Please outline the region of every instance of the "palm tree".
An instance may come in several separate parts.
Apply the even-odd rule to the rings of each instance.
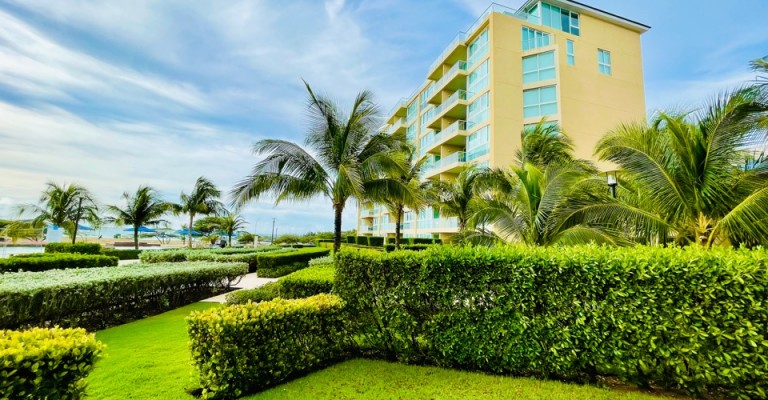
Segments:
[[[545,167],[555,162],[561,162],[574,160],[574,147],[570,138],[563,132],[558,124],[554,122],[549,122],[543,117],[537,124],[531,127],[526,127],[521,133],[521,147],[516,152],[516,159],[518,166],[522,167],[527,163],[531,163],[540,167]]]
[[[174,211],[178,214],[185,214],[189,216],[190,238],[188,245],[192,248],[191,231],[195,216],[199,214],[204,215],[208,215],[212,214],[217,215],[221,213],[224,208],[223,204],[218,200],[221,194],[220,190],[209,180],[201,176],[196,180],[194,188],[190,194],[181,193],[180,198],[180,203],[173,206]]]
[[[434,181],[430,182],[431,200],[432,207],[439,209],[442,215],[450,217],[457,216],[459,232],[464,231],[467,227],[467,223],[471,215],[471,205],[478,198],[477,193],[477,189],[478,177],[482,175],[476,167],[469,167],[464,169],[458,174],[456,178],[450,181]]]
[[[241,216],[234,212],[228,212],[223,216],[218,218],[216,222],[217,228],[227,234],[229,246],[231,247],[232,239],[233,234],[238,231],[246,227],[246,222]]]
[[[155,226],[166,221],[160,218],[171,210],[172,205],[162,200],[154,189],[148,186],[140,186],[133,196],[127,192],[123,193],[122,197],[125,201],[125,206],[122,208],[116,205],[108,205],[106,210],[114,216],[105,218],[105,221],[123,225],[131,225],[133,229],[134,246],[138,251],[139,239],[139,228],[146,225]]]
[[[395,248],[399,250],[401,239],[401,227],[406,207],[417,213],[427,205],[427,193],[430,189],[430,184],[427,182],[421,182],[421,175],[423,174],[424,166],[428,160],[425,156],[417,159],[418,155],[414,147],[409,145],[405,147],[401,163],[401,167],[396,170],[390,171],[389,176],[392,180],[402,186],[402,190],[387,192],[383,198],[372,198],[372,200],[382,203],[387,209],[390,216],[394,216],[395,222]]]
[[[768,55],[766,57],[754,60],[750,64],[754,71],[763,73],[768,74]],[[768,75],[757,76],[757,81],[758,85],[768,86]]]
[[[398,191],[400,186],[382,173],[399,167],[392,154],[403,146],[403,135],[391,136],[376,132],[378,110],[369,91],[359,92],[348,115],[342,113],[337,105],[325,96],[316,95],[305,81],[309,97],[308,106],[310,125],[304,144],[314,155],[297,144],[285,140],[269,139],[258,141],[253,148],[254,154],[267,156],[253,167],[251,174],[238,183],[232,190],[233,204],[239,207],[266,194],[273,195],[277,204],[284,200],[307,201],[321,195],[331,200],[334,213],[334,251],[338,251],[341,244],[342,213],[349,198],[364,199],[368,196],[377,197],[386,193]]]
[[[98,219],[98,208],[92,194],[85,188],[77,184],[63,185],[58,185],[52,182],[48,182],[45,189],[41,195],[38,205],[28,205],[20,207],[19,215],[29,211],[37,214],[32,221],[33,225],[38,226],[48,223],[60,226],[70,235],[73,245],[76,240],[80,219],[93,220]]]
[[[768,142],[768,130],[758,124],[768,116],[768,104],[764,92],[750,87],[723,94],[697,112],[686,114],[659,113],[649,124],[640,123],[624,125],[606,135],[598,144],[597,153],[602,160],[609,160],[619,165],[624,176],[635,185],[634,191],[643,201],[636,206],[645,211],[649,220],[663,221],[661,228],[669,232],[678,244],[701,243],[711,246],[715,243],[748,244],[768,243],[768,164],[765,159],[758,160],[751,168],[744,168],[743,162],[752,149],[764,148]],[[614,207],[614,216],[621,220],[621,214],[630,207],[619,204]]]

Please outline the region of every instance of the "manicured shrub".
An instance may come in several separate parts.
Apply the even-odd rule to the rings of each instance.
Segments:
[[[228,304],[243,304],[249,302],[249,301],[254,302],[269,301],[281,296],[280,295],[280,286],[279,282],[270,282],[256,288],[240,290],[228,293],[226,296],[226,300]]]
[[[330,254],[330,249],[313,247],[300,249],[291,252],[281,253],[266,253],[261,255],[258,260],[258,276],[263,277],[271,277],[273,278],[283,276],[300,269],[307,267],[309,260]]]
[[[384,245],[384,237],[370,237],[368,238],[369,244],[370,246],[375,247],[383,247]]]
[[[0,399],[79,399],[84,393],[86,376],[93,370],[94,364],[101,354],[105,346],[96,340],[94,334],[89,334],[83,329],[64,329],[56,327],[51,329],[35,328],[24,331],[0,330]]]
[[[310,267],[314,266],[327,265],[335,265],[335,261],[333,257],[333,256],[328,255],[330,256],[326,256],[312,259],[307,263]]]
[[[315,245],[318,247],[325,247],[325,245],[334,243],[334,240],[332,239],[315,239]]]
[[[273,245],[268,246],[264,246],[244,248],[221,248],[202,250],[207,251],[212,253],[221,255],[242,254],[260,253],[271,252],[279,250],[283,250],[283,246]]]
[[[369,244],[369,238],[366,236],[357,236],[355,239],[355,244],[364,246],[368,246]]]
[[[107,256],[116,257],[120,260],[132,260],[139,259],[142,252],[142,250],[129,249],[123,250],[103,249],[102,254]]]
[[[247,272],[246,264],[226,263],[174,263],[146,265],[137,264],[120,267],[60,270],[0,274],[0,327],[13,329],[30,324],[52,324],[102,327],[118,314],[160,309],[164,309],[194,301],[216,289],[222,290],[229,287],[230,282]]]
[[[267,246],[270,248],[240,249],[232,249],[210,250],[175,250],[151,252],[146,251],[141,254],[142,263],[176,262],[193,261],[226,262],[243,262],[248,264],[250,272],[259,272],[260,277],[279,277],[305,267],[310,259],[330,254],[330,249],[312,247],[300,249],[284,248],[277,246]]]
[[[412,238],[412,243],[410,244],[417,245],[427,245],[432,244],[434,243],[434,239],[430,238]]]
[[[346,242],[349,244],[356,244],[356,236],[353,236],[351,235],[346,237]]]
[[[418,244],[410,245],[407,244],[399,246],[402,251],[403,250],[420,251],[428,249],[431,245]],[[389,244],[384,247],[387,252],[391,252],[395,250],[395,245],[393,244]]]
[[[336,268],[332,265],[319,266],[311,267],[297,271],[286,276],[279,280],[280,286],[279,291],[280,297],[287,298],[302,298],[311,296],[322,293],[331,293],[335,277]]]
[[[71,254],[65,253],[43,253],[32,255],[16,256],[4,259],[0,259],[0,272],[37,271],[43,271],[59,269],[88,268],[106,267],[118,265],[118,258],[101,255]]]
[[[100,244],[96,243],[77,243],[73,244],[69,243],[49,243],[45,245],[45,253],[71,253],[88,254],[97,255],[101,254],[102,248]]]
[[[345,334],[342,302],[337,296],[322,294],[310,298],[293,300],[277,299],[267,302],[228,306],[192,313],[187,319],[191,343],[192,359],[199,372],[203,399],[235,399],[247,394],[278,384],[322,366],[341,356]]]
[[[381,356],[482,371],[582,380],[606,373],[643,386],[653,384],[694,394],[710,392],[745,398],[765,398],[768,384],[768,311],[763,304],[768,295],[768,254],[763,250],[706,250],[697,248],[673,249],[642,247],[624,249],[590,246],[554,248],[515,247],[490,249],[447,246],[433,246],[424,252],[362,253],[343,250],[337,257],[337,274],[334,289],[347,303],[351,328],[363,348]]]

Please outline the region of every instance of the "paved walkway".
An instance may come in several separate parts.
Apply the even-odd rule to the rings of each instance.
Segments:
[[[244,276],[243,276],[239,283],[232,286],[238,289],[236,290],[252,289],[263,285],[270,282],[274,282],[278,280],[277,278],[259,278],[256,273],[250,273]],[[208,299],[202,300],[202,302],[209,302],[226,303],[226,294],[222,294]]]

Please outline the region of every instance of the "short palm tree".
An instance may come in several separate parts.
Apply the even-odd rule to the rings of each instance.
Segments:
[[[65,229],[74,244],[77,236],[80,220],[98,220],[98,208],[92,194],[84,187],[76,184],[60,185],[48,181],[46,188],[41,195],[38,205],[28,205],[20,207],[20,214],[31,212],[36,214],[32,222],[36,227],[48,223],[60,226]]]
[[[140,186],[134,194],[124,192],[122,197],[125,201],[125,205],[121,207],[117,205],[107,205],[107,212],[113,215],[105,218],[105,221],[122,225],[131,225],[133,229],[134,246],[138,251],[139,243],[139,231],[142,226],[156,226],[161,223],[166,222],[161,217],[171,210],[172,205],[162,200],[157,192],[152,188],[148,186]]]
[[[196,181],[192,192],[189,194],[182,192],[180,196],[180,203],[174,205],[173,209],[176,214],[185,214],[189,216],[190,238],[188,246],[192,248],[191,231],[193,224],[196,215],[220,215],[224,209],[223,203],[219,201],[221,192],[211,181],[204,177],[199,177]]]
[[[402,186],[401,190],[387,192],[383,198],[371,199],[383,204],[387,209],[391,217],[394,217],[395,223],[395,248],[399,250],[401,239],[401,227],[406,207],[407,208],[418,213],[422,209],[427,205],[427,193],[430,189],[429,183],[420,181],[424,170],[424,165],[429,160],[425,157],[417,158],[418,154],[413,146],[407,146],[402,154],[403,156],[400,169],[390,171],[389,176],[395,183]]]
[[[226,214],[218,218],[216,222],[216,227],[227,235],[228,239],[229,246],[231,246],[232,241],[232,237],[234,233],[246,227],[246,221],[241,216],[234,212],[227,212]]]
[[[463,231],[467,228],[467,224],[471,214],[471,205],[478,197],[478,189],[477,191],[478,177],[481,175],[478,169],[474,167],[469,167],[462,170],[455,179],[448,181],[434,181],[430,182],[431,200],[430,202],[433,208],[439,209],[441,215],[451,217],[457,216],[459,232]]]
[[[712,245],[716,243],[749,244],[768,243],[768,166],[764,159],[750,168],[744,168],[743,162],[749,153],[768,144],[768,131],[759,125],[768,116],[768,103],[763,92],[754,88],[746,88],[723,94],[697,112],[686,114],[660,113],[648,124],[641,123],[624,125],[606,135],[597,145],[597,153],[602,160],[612,161],[621,167],[621,174],[634,184],[636,196],[643,200],[634,206],[645,211],[649,220],[663,221],[659,228],[669,233],[678,244],[697,243]],[[618,204],[613,215],[619,220],[623,211],[631,208]]]
[[[768,86],[768,56],[755,60],[751,62],[751,67],[757,72],[767,74],[765,75],[758,76],[757,81],[758,85]]]
[[[284,200],[307,201],[321,195],[331,200],[334,216],[334,250],[338,252],[341,242],[342,213],[350,197],[363,200],[368,196],[379,197],[386,193],[399,190],[397,184],[383,174],[399,167],[392,154],[403,146],[403,137],[386,135],[375,131],[378,125],[377,108],[373,102],[371,92],[363,91],[358,94],[349,113],[345,114],[327,97],[315,94],[305,81],[309,97],[308,106],[310,125],[304,144],[311,152],[294,143],[285,140],[269,139],[259,141],[253,146],[254,154],[266,156],[254,166],[251,173],[232,189],[233,203],[239,207],[264,195],[273,195],[276,205]]]
[[[526,127],[521,133],[521,147],[515,153],[517,165],[521,167],[528,163],[544,168],[549,165],[556,162],[559,163],[574,160],[573,152],[574,148],[573,144],[569,137],[563,133],[558,123],[553,122],[549,122],[543,117],[537,124],[531,127]]]

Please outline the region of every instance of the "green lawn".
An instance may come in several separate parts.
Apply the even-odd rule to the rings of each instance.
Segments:
[[[248,398],[250,400],[283,399],[465,399],[471,398],[494,399],[637,399],[659,399],[659,397],[638,393],[629,393],[549,381],[494,376],[430,367],[409,366],[379,361],[357,359],[339,364]],[[197,386],[193,368],[190,363],[185,318],[191,311],[217,306],[210,303],[197,303],[159,315],[97,332],[97,338],[107,344],[105,357],[98,362],[95,369],[88,379],[88,394],[90,399],[130,399],[195,400],[185,390]]]

